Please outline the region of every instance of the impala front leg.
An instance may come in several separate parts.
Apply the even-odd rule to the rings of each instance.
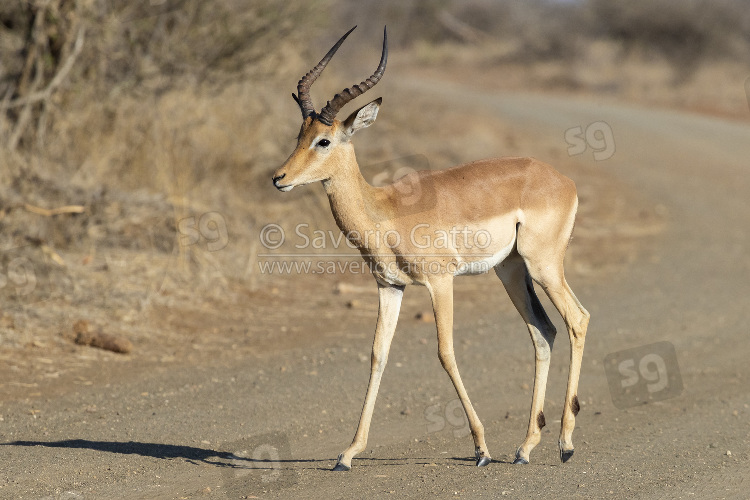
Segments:
[[[386,365],[390,347],[395,331],[403,295],[404,286],[381,285],[378,281],[379,299],[379,308],[378,317],[371,357],[371,374],[358,428],[351,444],[343,453],[339,455],[337,463],[333,469],[335,471],[346,471],[350,469],[352,458],[366,448],[370,424],[380,383]]]
[[[476,466],[486,466],[492,461],[486,445],[483,426],[469,399],[468,394],[462,382],[456,362],[453,343],[453,277],[446,274],[426,284],[432,298],[433,308],[437,327],[438,345],[438,352],[440,361],[450,378],[467,415],[475,446]]]

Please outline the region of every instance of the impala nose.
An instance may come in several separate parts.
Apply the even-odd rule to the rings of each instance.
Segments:
[[[286,175],[287,174],[283,174],[273,178],[273,183],[276,188],[280,188],[279,181],[285,177]]]

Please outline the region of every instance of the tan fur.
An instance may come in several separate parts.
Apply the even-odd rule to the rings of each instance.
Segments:
[[[473,408],[458,371],[453,348],[453,281],[456,267],[483,263],[493,266],[530,331],[536,354],[535,379],[527,437],[517,451],[517,458],[528,461],[531,450],[538,444],[550,353],[556,332],[533,291],[532,279],[542,287],[565,320],[571,343],[570,369],[559,443],[561,457],[573,452],[572,433],[575,423],[574,405],[589,314],[577,300],[564,279],[563,258],[572,230],[578,202],[574,183],[547,164],[532,158],[501,158],[482,160],[445,170],[416,172],[382,188],[369,185],[360,173],[351,142],[352,124],[367,113],[377,114],[379,99],[359,109],[343,122],[335,120],[330,127],[308,116],[303,124],[295,151],[274,175],[274,184],[282,190],[320,180],[324,185],[336,223],[370,263],[379,288],[380,305],[373,347],[370,379],[360,422],[352,444],[339,456],[339,463],[348,468],[353,457],[365,448],[375,400],[397,322],[404,286],[411,284],[425,285],[431,294],[437,328],[439,359],[452,381],[468,417],[478,459],[490,456],[485,442],[483,426]],[[469,234],[489,234],[488,246],[467,245],[464,239],[437,246],[434,234],[460,229]],[[322,138],[332,143],[326,148],[315,146]],[[363,234],[392,236],[364,240]]]

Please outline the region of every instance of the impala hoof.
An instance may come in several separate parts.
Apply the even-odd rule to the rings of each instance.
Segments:
[[[525,459],[521,457],[517,457],[514,461],[513,464],[529,464],[528,460]]]
[[[483,456],[477,460],[476,465],[478,467],[482,467],[486,466],[491,463],[491,458],[488,456]]]
[[[334,471],[348,471],[352,468],[340,462],[337,462],[337,463],[333,469],[331,470]]]
[[[574,450],[570,450],[564,451],[566,450],[561,450],[560,454],[561,462],[565,463],[570,460],[574,453]]]

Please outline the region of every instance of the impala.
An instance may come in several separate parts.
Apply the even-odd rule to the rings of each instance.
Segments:
[[[294,152],[273,175],[273,186],[282,191],[321,180],[338,227],[359,250],[371,268],[379,290],[379,310],[372,351],[370,378],[358,427],[351,445],[340,455],[333,470],[350,470],[353,457],[365,449],[376,397],[393,338],[405,286],[412,284],[424,285],[430,292],[437,330],[439,360],[450,377],[468,418],[475,447],[476,466],[485,466],[491,462],[482,424],[472,405],[457,368],[453,344],[453,280],[456,275],[481,273],[493,268],[527,326],[535,349],[535,376],[527,434],[516,453],[515,464],[527,464],[532,450],[539,442],[545,422],[543,408],[551,351],[556,331],[534,291],[533,281],[541,286],[565,321],[571,345],[569,372],[559,440],[560,459],[565,463],[574,453],[572,436],[579,407],[577,392],[585,336],[590,316],[567,285],[562,261],[572,233],[578,201],[574,183],[547,164],[532,158],[507,157],[482,160],[440,171],[414,172],[385,187],[373,187],[361,176],[351,140],[354,134],[374,122],[383,99],[372,100],[341,122],[334,117],[345,104],[375,86],[384,73],[387,60],[387,34],[385,30],[380,64],[368,79],[341,92],[316,113],[309,93],[312,85],[354,27],[333,46],[321,61],[297,83],[298,95],[292,94],[301,109],[303,121]],[[415,185],[433,196],[407,197],[403,194]]]

